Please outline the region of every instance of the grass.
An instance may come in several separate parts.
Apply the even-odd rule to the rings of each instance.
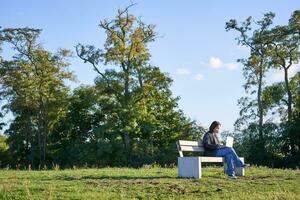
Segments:
[[[0,170],[0,199],[105,199],[256,199],[300,199],[300,170],[289,170],[273,169],[262,167],[257,167],[246,169],[246,176],[235,180],[231,180],[227,178],[220,167],[209,167],[203,168],[203,172],[202,179],[197,180],[193,179],[185,179],[177,178],[177,168],[171,168],[149,167],[138,168],[140,169],[124,168],[79,169],[59,170],[29,171],[21,170]]]

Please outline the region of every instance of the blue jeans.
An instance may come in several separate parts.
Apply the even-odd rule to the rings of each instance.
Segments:
[[[226,147],[224,148],[216,149],[214,152],[215,156],[220,157],[225,157],[225,160],[227,164],[227,168],[226,173],[231,176],[234,175],[234,168],[237,167],[242,167],[244,163],[240,160],[234,149],[230,147]]]

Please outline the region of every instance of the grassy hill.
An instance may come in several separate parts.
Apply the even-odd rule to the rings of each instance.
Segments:
[[[183,179],[177,178],[177,168],[164,168],[147,166],[139,169],[125,168],[78,169],[60,170],[28,171],[16,170],[0,170],[0,199],[105,199],[256,199],[300,199],[300,170],[286,170],[257,167],[251,168],[246,170],[246,176],[235,180],[231,180],[227,178],[220,167],[208,167],[203,169],[203,178],[199,180],[191,179]]]

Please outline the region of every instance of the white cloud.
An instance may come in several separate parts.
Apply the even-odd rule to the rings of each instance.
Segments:
[[[176,69],[176,74],[179,75],[187,75],[191,74],[191,71],[189,69],[183,68],[178,68],[180,69]]]
[[[198,73],[197,75],[196,73],[195,79],[199,81],[203,80],[204,78],[204,76],[202,74]]]
[[[213,69],[217,69],[220,68],[223,64],[220,58],[216,57],[212,57],[209,59],[209,63],[208,63],[210,67],[215,68]]]
[[[225,66],[227,69],[232,70],[236,70],[239,66],[239,64],[234,62],[230,62],[232,63],[226,63]]]
[[[224,67],[227,69],[232,70],[236,70],[239,66],[239,64],[235,62],[223,63],[223,62],[220,58],[216,57],[211,57],[209,60],[208,64],[211,68],[216,69],[218,69]]]

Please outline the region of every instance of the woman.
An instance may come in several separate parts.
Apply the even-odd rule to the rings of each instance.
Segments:
[[[233,148],[224,146],[220,143],[217,135],[219,132],[220,126],[221,126],[220,122],[216,121],[214,121],[209,128],[209,131],[204,135],[203,140],[204,148],[205,152],[204,152],[206,156],[226,157],[225,158],[225,160],[227,164],[227,168],[226,173],[227,174],[229,178],[236,179],[236,177],[234,173],[234,168],[237,167],[247,167],[251,166],[249,164],[245,164],[240,160],[235,151]]]

